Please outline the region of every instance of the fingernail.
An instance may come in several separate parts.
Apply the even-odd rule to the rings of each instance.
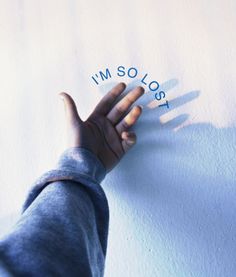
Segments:
[[[130,145],[135,144],[135,140],[127,139],[127,143],[130,144]]]

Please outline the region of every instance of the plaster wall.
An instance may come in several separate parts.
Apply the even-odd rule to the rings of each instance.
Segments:
[[[5,234],[17,217],[26,194],[35,179],[55,164],[59,155],[66,148],[64,111],[61,101],[57,95],[60,91],[68,91],[75,98],[81,118],[86,119],[98,101],[115,84],[120,81],[128,82],[128,90],[140,84],[143,76],[148,73],[148,80],[157,80],[160,84],[159,91],[164,91],[167,95],[161,102],[155,101],[154,93],[146,88],[146,94],[137,102],[144,106],[143,114],[135,129],[139,142],[123,159],[121,163],[108,175],[102,185],[107,195],[110,208],[110,226],[108,250],[106,265],[106,276],[213,277],[233,277],[236,273],[236,243],[235,239],[236,229],[235,211],[236,207],[236,128],[236,80],[235,76],[236,46],[235,30],[236,26],[236,4],[235,0],[195,0],[98,1],[66,1],[61,0],[39,1],[15,1],[0,0],[0,97],[0,182],[1,186],[0,201],[0,218],[1,234]],[[138,71],[137,78],[117,77],[117,67],[123,65],[127,69],[134,66]],[[90,77],[108,67],[113,77],[96,85]],[[164,104],[168,99],[169,109],[157,105]]]

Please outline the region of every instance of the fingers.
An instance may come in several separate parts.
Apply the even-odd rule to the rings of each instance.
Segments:
[[[126,87],[125,83],[123,83],[121,82],[110,90],[100,101],[97,105],[94,110],[94,113],[98,113],[104,115],[106,115],[110,110],[112,106],[112,105],[119,95],[124,91]]]
[[[129,113],[116,125],[116,129],[119,134],[122,134],[122,132],[126,131],[136,123],[142,112],[142,110],[141,106],[134,106]]]
[[[63,101],[64,99],[64,104],[66,115],[68,122],[68,123],[72,124],[81,123],[82,121],[79,116],[77,110],[76,105],[74,101],[70,95],[64,92],[61,93],[59,93],[59,94]]]
[[[144,94],[144,88],[140,86],[138,87],[137,87],[126,95],[125,97],[116,104],[108,114],[107,117],[111,122],[113,124],[117,124],[121,117],[127,112],[130,107],[138,98]]]
[[[137,138],[135,133],[133,132],[125,132],[127,131],[123,132],[121,136],[122,140],[122,145],[124,152],[127,152],[130,148],[136,144]]]

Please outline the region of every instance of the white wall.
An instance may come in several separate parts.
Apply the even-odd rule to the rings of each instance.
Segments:
[[[234,277],[236,270],[236,222],[235,218],[236,202],[236,128],[236,80],[235,76],[236,42],[235,34],[236,20],[236,2],[232,0],[123,1],[68,1],[64,0],[34,1],[14,1],[0,0],[0,91],[1,95],[0,108],[0,182],[1,186],[0,203],[1,233],[5,232],[14,221],[28,190],[35,179],[55,164],[59,155],[65,148],[64,109],[57,94],[62,91],[70,92],[77,102],[79,112],[85,119],[108,89],[119,81],[129,82],[129,88],[139,83],[144,73],[148,73],[148,78],[159,81],[171,108],[159,107],[153,92],[147,91],[139,103],[144,105],[144,112],[136,128],[138,143],[103,183],[110,205],[110,228],[108,253],[106,267],[106,276],[212,277]],[[120,78],[115,74],[118,65],[136,67],[140,72],[136,79]],[[90,76],[107,68],[112,71],[112,78],[96,86]]]

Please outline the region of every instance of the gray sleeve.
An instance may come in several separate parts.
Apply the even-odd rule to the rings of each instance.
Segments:
[[[107,200],[104,192],[100,184],[106,174],[105,168],[95,155],[86,149],[78,147],[74,147],[66,150],[60,157],[55,169],[47,172],[37,179],[28,195],[23,207],[22,215],[17,223],[9,234],[0,241],[0,268],[1,276],[103,276],[107,244],[107,240],[109,219],[109,210]]]

